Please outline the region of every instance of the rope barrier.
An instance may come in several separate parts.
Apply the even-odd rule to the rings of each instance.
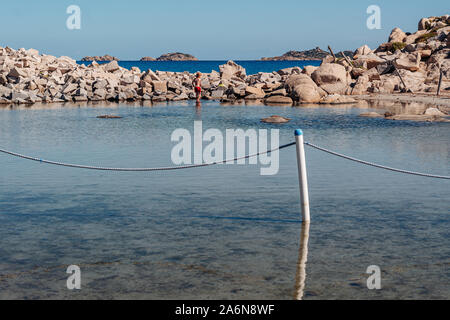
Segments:
[[[309,146],[316,149],[336,156],[352,161],[362,164],[374,167],[392,171],[407,174],[425,177],[441,179],[450,179],[450,176],[432,175],[434,174],[421,173],[407,170],[399,169],[394,168],[373,163],[355,158],[338,153],[318,146],[308,142],[305,142],[305,145]]]
[[[268,154],[275,151],[284,149],[295,145],[296,141],[271,150],[241,157],[217,162],[191,165],[167,167],[147,168],[119,168],[103,167],[84,165],[73,164],[46,160],[39,158],[28,156],[3,149],[0,149],[0,152],[6,154],[17,157],[42,163],[73,168],[106,171],[137,172],[165,171],[187,169],[211,166],[255,157],[264,154]],[[450,180],[450,176],[437,175],[406,170],[394,168],[366,161],[348,156],[313,144],[306,141],[304,144],[320,151],[358,163],[370,166],[395,172],[431,178],[444,179]]]
[[[135,172],[167,171],[172,170],[189,169],[194,168],[211,166],[250,158],[256,157],[260,155],[267,154],[292,146],[296,144],[295,142],[286,144],[274,149],[259,153],[255,154],[217,162],[200,164],[194,165],[176,166],[170,167],[146,168],[122,168],[100,167],[96,166],[82,165],[67,163],[46,160],[17,153],[3,149],[0,149],[0,152],[17,157],[33,161],[59,166],[69,167],[73,168],[94,170],[107,171]]]

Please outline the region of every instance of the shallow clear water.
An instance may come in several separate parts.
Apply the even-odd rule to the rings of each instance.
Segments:
[[[293,299],[299,285],[296,281],[301,229],[295,147],[280,151],[280,170],[277,176],[260,176],[258,166],[220,166],[180,171],[148,173],[120,173],[89,171],[51,166],[27,161],[0,154],[0,298],[44,299],[48,298],[103,299],[115,298],[208,299]],[[357,117],[364,110],[343,106],[336,108],[272,107],[266,106],[223,106],[215,102],[206,102],[200,111],[190,102],[156,106],[116,105],[89,107],[0,108],[0,147],[52,160],[108,166],[141,167],[170,165],[171,133],[176,128],[193,129],[193,120],[203,120],[203,128],[280,128],[281,143],[292,142],[294,129],[302,128],[308,141],[350,155],[390,166],[445,175],[450,175],[450,127],[448,123],[419,123],[390,121]],[[310,226],[304,299],[384,298],[391,299],[450,299],[449,182],[394,173],[360,165],[307,148],[312,222]],[[66,287],[66,267],[72,264],[79,265],[82,273],[82,291],[69,291]],[[379,265],[382,273],[382,290],[370,291],[366,286],[368,265]],[[281,126],[262,124],[260,119],[274,114],[289,117],[291,122]],[[102,120],[95,117],[102,114],[117,114],[125,118],[116,120]]]

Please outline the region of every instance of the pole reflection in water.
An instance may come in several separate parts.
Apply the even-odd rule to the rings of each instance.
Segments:
[[[299,257],[298,257],[296,278],[295,289],[295,293],[294,300],[302,300],[304,295],[305,284],[306,276],[306,266],[308,251],[308,242],[309,238],[310,222],[303,222],[302,224],[300,240]]]

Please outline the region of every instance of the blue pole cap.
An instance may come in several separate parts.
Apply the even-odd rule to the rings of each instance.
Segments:
[[[303,134],[302,130],[298,129],[296,129],[295,132],[295,136],[299,136],[303,135]]]

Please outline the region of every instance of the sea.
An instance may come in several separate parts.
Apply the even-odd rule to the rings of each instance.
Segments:
[[[140,172],[94,171],[54,166],[0,154],[0,299],[361,299],[450,299],[450,187],[448,181],[397,173],[359,164],[306,147],[306,157],[310,197],[311,221],[309,226],[302,225],[295,146],[279,151],[279,172],[272,176],[261,176],[259,164],[225,165],[174,171]],[[192,101],[163,103],[87,103],[0,107],[0,147],[39,158],[79,164],[112,167],[155,167],[172,166],[171,153],[175,145],[171,138],[174,131],[181,128],[193,133],[194,121],[202,121],[203,129],[234,129],[279,130],[280,144],[294,142],[294,129],[302,128],[306,141],[354,157],[392,167],[450,176],[450,128],[448,123],[411,122],[359,117],[362,112],[383,112],[380,105],[358,108],[353,105],[288,107],[246,103],[232,105],[206,100],[200,108]],[[143,68],[193,71],[215,69],[221,62],[170,63],[167,69],[163,63],[146,62],[139,65]],[[277,70],[297,63],[248,62],[250,72]],[[81,275],[80,290],[68,290],[68,266],[78,266]],[[292,120],[284,125],[263,124],[260,119],[276,114]],[[379,276],[380,288],[369,290],[372,276]],[[116,114],[122,119],[97,119],[101,114]]]
[[[204,73],[210,73],[212,70],[219,71],[219,66],[224,64],[228,61],[222,60],[224,61],[118,61],[120,66],[129,69],[132,67],[138,67],[142,72],[150,69],[154,71],[161,71],[182,72],[187,71],[191,73],[194,73],[198,71]],[[245,68],[247,75],[256,74],[260,72],[271,72],[280,70],[285,68],[298,67],[302,68],[309,65],[314,66],[320,66],[321,61],[312,60],[302,61],[266,61],[236,60],[235,62]],[[76,62],[80,64],[90,65],[92,62],[80,61]],[[101,64],[109,62],[98,62]]]

